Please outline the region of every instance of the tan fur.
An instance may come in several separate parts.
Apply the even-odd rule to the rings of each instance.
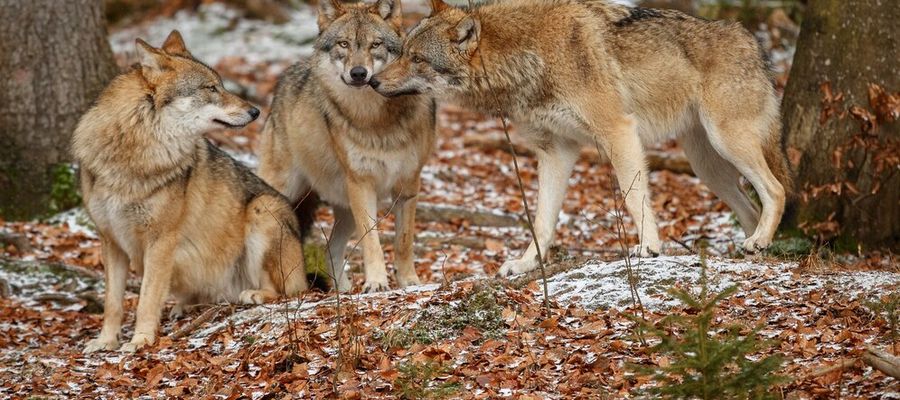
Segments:
[[[260,176],[293,201],[302,200],[312,190],[335,209],[335,225],[329,238],[329,267],[337,288],[343,291],[350,289],[350,282],[343,270],[345,246],[352,232],[360,238],[364,261],[366,291],[385,290],[388,286],[386,267],[376,225],[378,206],[388,203],[397,216],[396,262],[398,283],[403,286],[420,283],[413,266],[412,243],[420,171],[432,153],[435,140],[434,101],[424,96],[411,96],[389,99],[379,95],[363,82],[358,86],[352,85],[346,72],[355,66],[365,67],[369,76],[395,57],[400,48],[399,1],[382,0],[373,5],[340,5],[324,0],[320,3],[320,34],[316,45],[317,51],[310,59],[291,67],[280,79],[270,116],[263,131],[260,147]],[[337,47],[342,40],[350,43],[346,48]]]
[[[286,200],[247,169],[205,140],[202,134],[220,124],[242,126],[252,121],[259,110],[224,89],[218,74],[190,57],[178,32],[173,32],[160,50],[138,42],[142,65],[116,78],[101,95],[95,106],[83,116],[73,136],[72,151],[80,165],[82,190],[85,206],[100,233],[106,278],[104,323],[100,336],[87,344],[85,352],[116,349],[123,315],[124,288],[129,266],[142,276],[134,337],[120,349],[128,352],[154,342],[164,303],[170,292],[179,300],[172,314],[178,314],[186,304],[226,301],[248,303],[259,303],[306,290],[307,286],[296,220]]]
[[[433,0],[434,12],[410,32],[401,58],[371,79],[371,85],[386,96],[413,93],[428,93],[484,112],[508,114],[538,151],[540,189],[536,221],[537,241],[544,251],[551,242],[567,181],[579,146],[601,146],[611,158],[627,207],[638,228],[641,255],[658,254],[661,246],[647,188],[648,178],[642,146],[673,135],[679,138],[699,176],[736,212],[748,236],[743,247],[750,252],[769,246],[781,216],[790,179],[780,147],[780,124],[777,98],[759,48],[752,35],[737,24],[700,20],[679,12],[631,8],[598,0],[511,0],[484,5],[467,11]],[[532,243],[521,259],[509,261],[501,268],[501,274],[525,272],[536,267],[536,243]],[[763,202],[761,214],[738,185],[742,175],[752,183]]]

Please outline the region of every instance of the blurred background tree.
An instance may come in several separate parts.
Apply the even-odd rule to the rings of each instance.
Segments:
[[[782,103],[788,157],[797,174],[796,186],[799,196],[796,213],[786,221],[788,225],[835,244],[843,250],[870,249],[876,247],[897,249],[900,244],[900,122],[900,69],[900,32],[897,28],[900,17],[900,5],[895,1],[859,0],[812,0],[804,16],[795,58]]]
[[[70,167],[69,140],[79,118],[90,106],[104,86],[118,71],[107,39],[102,0],[0,0],[0,67],[0,127],[0,218],[22,220],[44,215],[77,205],[78,201],[74,175]]]

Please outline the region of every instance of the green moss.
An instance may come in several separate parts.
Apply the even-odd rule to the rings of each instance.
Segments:
[[[796,237],[792,236],[775,240],[766,251],[768,255],[775,257],[794,259],[808,255],[814,250],[814,243],[806,237]]]
[[[324,247],[313,243],[305,243],[303,246],[303,253],[305,264],[305,270],[307,274],[313,274],[319,277],[328,278],[328,273],[326,251]]]
[[[507,329],[502,317],[503,308],[498,302],[498,296],[503,295],[494,288],[485,285],[474,288],[473,292],[457,302],[430,306],[420,311],[412,318],[410,326],[389,330],[380,339],[385,348],[405,348],[410,346],[414,343],[429,344],[448,339],[457,338],[466,327],[472,327],[478,330],[484,338],[501,338]]]
[[[433,400],[449,398],[455,394],[462,386],[457,382],[450,382],[437,380],[441,375],[445,375],[449,369],[435,362],[418,363],[408,362],[400,365],[398,368],[400,374],[394,385],[394,395],[401,399],[408,399],[412,400],[424,399]]]
[[[835,238],[832,242],[832,247],[836,253],[850,253],[854,254],[858,252],[860,244],[858,240],[851,234],[845,232]]]
[[[49,212],[53,214],[64,211],[77,206],[81,204],[82,200],[79,191],[77,175],[75,170],[72,165],[64,163],[55,165],[51,169],[51,183],[50,198],[48,206]]]

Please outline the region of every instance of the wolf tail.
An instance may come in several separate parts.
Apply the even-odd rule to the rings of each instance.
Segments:
[[[764,157],[769,168],[775,177],[783,187],[786,195],[786,201],[784,213],[782,218],[782,222],[791,220],[796,207],[795,195],[794,178],[786,154],[786,146],[782,131],[782,126],[780,122],[773,122],[771,125],[769,138],[770,142],[764,148]]]
[[[764,155],[767,164],[770,169],[784,189],[789,198],[791,197],[794,191],[794,181],[792,173],[789,167],[785,152],[781,145],[773,143],[764,147]]]

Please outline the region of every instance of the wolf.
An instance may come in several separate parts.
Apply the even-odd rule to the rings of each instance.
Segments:
[[[346,291],[352,287],[343,267],[345,247],[354,231],[361,240],[365,277],[363,290],[368,292],[386,290],[389,286],[384,257],[377,230],[379,204],[393,198],[390,207],[396,218],[395,261],[397,282],[402,287],[421,283],[414,268],[412,246],[415,230],[416,197],[420,188],[420,172],[432,154],[436,137],[435,126],[435,101],[428,96],[382,97],[369,86],[369,79],[401,54],[403,34],[401,0],[380,0],[373,4],[343,4],[336,0],[320,0],[318,8],[319,34],[314,45],[314,54],[308,59],[292,66],[281,76],[275,92],[271,113],[261,134],[259,175],[293,202],[303,200],[313,193],[333,207],[335,224],[328,240],[328,264],[337,290]]]
[[[628,7],[601,0],[508,0],[465,9],[451,7],[440,0],[432,0],[432,12],[407,34],[401,57],[370,79],[370,85],[386,97],[424,93],[487,113],[508,117],[516,123],[537,154],[539,185],[535,224],[536,237],[521,258],[505,262],[498,272],[502,275],[524,273],[537,267],[537,245],[545,256],[554,234],[567,183],[582,145],[599,146],[608,154],[625,197],[625,206],[637,225],[639,242],[637,251],[642,257],[659,254],[661,246],[648,192],[648,173],[642,146],[673,136],[678,137],[696,174],[734,211],[748,237],[741,245],[750,253],[769,246],[781,218],[791,180],[782,148],[778,100],[766,64],[754,36],[735,23],[715,22],[695,18],[680,12]],[[741,187],[741,175],[750,182],[762,201],[761,211]]]
[[[133,69],[116,77],[101,94],[93,107],[81,118],[73,136],[71,148],[79,167],[84,206],[100,233],[106,286],[104,320],[100,335],[86,344],[84,352],[116,349],[123,316],[123,298],[129,266],[142,276],[134,336],[119,349],[129,353],[154,342],[166,296],[172,292],[178,301],[171,314],[177,315],[190,303],[223,301],[257,304],[285,295],[294,295],[307,289],[298,224],[289,201],[243,166],[203,138],[203,134],[214,129],[243,127],[256,119],[261,111],[224,89],[220,75],[190,55],[179,32],[173,30],[161,48],[154,48],[139,38],[136,43],[140,61]]]

